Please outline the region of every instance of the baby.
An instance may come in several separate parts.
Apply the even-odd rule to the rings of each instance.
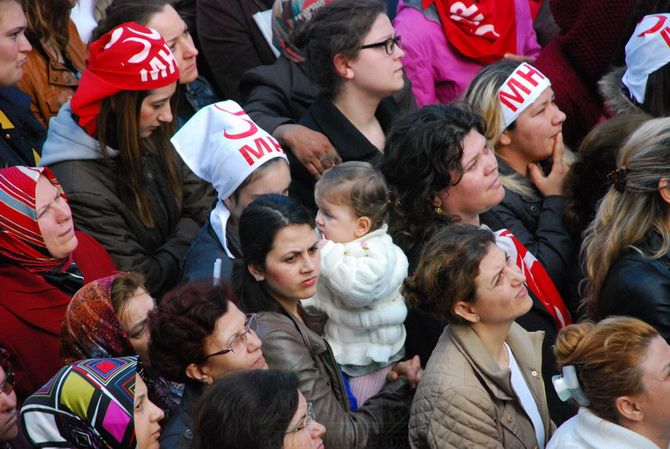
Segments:
[[[351,390],[359,405],[380,390],[393,364],[403,358],[406,333],[403,324],[408,310],[400,293],[400,286],[407,275],[408,261],[401,249],[395,245],[387,232],[386,215],[392,202],[390,193],[382,174],[366,162],[350,161],[327,170],[316,184],[315,198],[318,209],[316,225],[326,242],[321,249],[321,274],[314,299],[314,305],[330,317],[325,326],[325,335],[343,372],[347,375]]]

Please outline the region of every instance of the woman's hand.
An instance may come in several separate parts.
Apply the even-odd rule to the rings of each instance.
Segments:
[[[274,136],[281,142],[286,145],[298,160],[309,172],[314,178],[319,179],[321,174],[327,169],[342,162],[341,158],[335,150],[327,137],[323,134],[298,124],[285,124],[275,128]]]
[[[563,161],[563,157],[565,149],[563,141],[562,132],[559,132],[554,139],[554,144],[552,154],[552,167],[550,173],[545,176],[538,164],[534,163],[529,164],[528,169],[528,177],[530,180],[544,196],[559,195],[563,195],[563,186],[569,171],[569,166]]]
[[[420,381],[423,371],[421,367],[419,355],[415,355],[412,359],[396,363],[392,370],[387,375],[387,381],[395,381],[399,376],[403,376],[407,378],[412,388],[416,388]]]

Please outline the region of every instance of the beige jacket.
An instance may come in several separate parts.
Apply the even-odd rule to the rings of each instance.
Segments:
[[[418,388],[412,405],[409,427],[410,447],[417,449],[431,448],[448,449],[484,448],[507,449],[532,449],[537,447],[534,429],[530,420],[523,410],[511,386],[509,369],[500,369],[484,347],[480,339],[468,325],[449,325],[445,329],[429,361]],[[507,340],[535,400],[544,423],[546,439],[545,444],[551,436],[555,427],[550,419],[541,374],[541,346],[543,338],[543,332],[528,333],[517,324],[513,323]]]

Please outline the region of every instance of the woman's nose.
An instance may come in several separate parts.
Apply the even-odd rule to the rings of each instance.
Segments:
[[[312,420],[310,434],[313,440],[314,439],[322,438],[325,433],[326,433],[326,429],[324,425],[315,420]]]

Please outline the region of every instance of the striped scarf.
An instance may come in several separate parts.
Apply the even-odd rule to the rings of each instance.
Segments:
[[[10,263],[20,266],[33,273],[58,272],[64,272],[73,265],[72,254],[65,259],[55,259],[49,252],[41,233],[37,219],[35,196],[36,185],[40,175],[45,176],[61,193],[64,199],[65,195],[56,178],[48,168],[39,168],[20,166],[0,169],[0,263]]]

